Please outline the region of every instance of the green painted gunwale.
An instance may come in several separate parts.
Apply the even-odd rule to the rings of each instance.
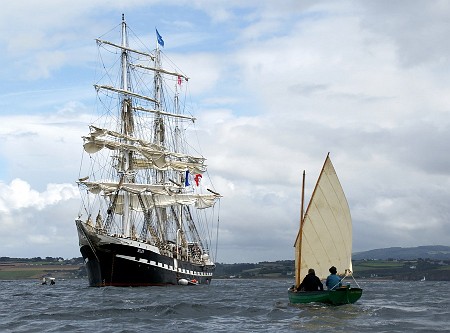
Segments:
[[[335,290],[329,291],[313,291],[309,292],[299,291],[295,292],[291,290],[288,291],[289,300],[291,304],[299,304],[316,302],[328,304],[335,305],[351,304],[356,302],[362,295],[362,289],[358,288],[344,288],[346,287]]]

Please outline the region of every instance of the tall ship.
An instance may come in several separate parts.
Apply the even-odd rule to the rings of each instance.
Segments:
[[[134,286],[196,284],[210,284],[214,272],[219,220],[219,203],[221,196],[213,187],[207,173],[206,159],[192,144],[195,140],[195,119],[190,108],[184,102],[188,100],[188,77],[170,61],[163,61],[167,58],[162,49],[165,41],[156,29],[154,50],[146,49],[144,45],[128,26],[122,14],[122,21],[117,27],[118,42],[96,39],[102,71],[101,77],[94,86],[97,93],[97,111],[89,128],[89,133],[83,137],[83,154],[79,178],[77,182],[81,195],[81,207],[76,221],[80,250],[84,259],[90,286]],[[163,63],[172,65],[164,68]]]

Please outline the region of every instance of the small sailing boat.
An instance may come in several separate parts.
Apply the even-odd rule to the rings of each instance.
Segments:
[[[353,277],[351,256],[352,248],[352,222],[349,207],[344,193],[328,153],[307,208],[304,214],[304,194],[305,172],[303,176],[300,227],[295,243],[295,285],[287,291],[289,300],[291,304],[317,302],[338,305],[356,302],[362,295],[362,289],[353,287],[349,284],[332,290],[316,291],[304,291],[298,290],[302,278],[304,278],[310,268],[314,269],[317,276],[323,281],[329,274],[329,268],[333,266],[337,267],[339,276],[345,275],[341,281],[349,277]]]
[[[122,15],[119,44],[96,38],[102,67],[106,72],[95,86],[100,111],[95,123],[90,126],[90,133],[84,137],[84,149],[78,184],[82,197],[82,204],[76,224],[79,238],[80,251],[85,261],[90,286],[126,286],[177,285],[189,281],[198,284],[210,284],[215,268],[214,260],[218,223],[218,210],[216,204],[221,195],[208,187],[207,170],[206,159],[195,150],[187,138],[192,135],[195,119],[183,101],[190,100],[182,94],[187,92],[188,77],[173,65],[171,69],[163,67],[164,54],[160,48],[165,46],[162,37],[156,29],[155,50],[149,51],[130,45],[132,33]]]

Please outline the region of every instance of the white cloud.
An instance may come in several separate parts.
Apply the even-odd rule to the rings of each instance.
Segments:
[[[0,250],[4,256],[22,257],[47,256],[62,256],[68,258],[79,256],[76,252],[77,245],[74,221],[77,215],[77,205],[73,204],[79,202],[79,193],[77,187],[71,184],[48,184],[46,190],[41,192],[33,189],[25,180],[15,179],[9,184],[0,183],[0,231],[2,238],[0,245]],[[68,233],[71,228],[72,233]]]
[[[15,179],[8,185],[0,183],[0,212],[10,214],[17,210],[24,208],[33,207],[39,210],[46,208],[46,206],[55,204],[61,201],[67,200],[78,196],[78,190],[74,185],[68,184],[48,184],[46,191],[39,193],[38,191],[31,189],[31,186],[26,182],[20,179]]]
[[[78,255],[76,235],[69,212],[77,212],[77,203],[69,183],[77,178],[82,135],[86,134],[93,94],[91,87],[95,57],[92,39],[118,23],[118,10],[126,12],[128,22],[140,36],[149,36],[157,25],[173,26],[173,50],[168,46],[165,51],[190,76],[201,148],[206,157],[216,190],[223,194],[218,259],[229,262],[293,258],[292,242],[298,225],[301,172],[307,170],[307,194],[311,191],[325,156],[329,151],[348,197],[354,220],[354,247],[357,251],[388,246],[407,246],[449,243],[449,159],[445,143],[450,140],[450,98],[447,92],[450,83],[447,35],[450,29],[449,5],[444,2],[409,1],[407,7],[403,2],[317,1],[298,2],[242,1],[216,2],[212,8],[208,1],[153,3],[159,8],[172,9],[161,19],[141,1],[115,6],[106,17],[96,14],[103,1],[76,2],[53,11],[55,1],[28,2],[16,1],[4,5],[0,34],[7,53],[1,55],[4,63],[16,62],[0,70],[6,79],[3,83],[0,121],[8,126],[0,127],[0,163],[3,179],[0,229],[15,224],[25,231],[34,220],[47,221],[46,233],[33,228],[29,240],[44,245],[56,240],[73,242],[74,256]],[[19,239],[18,230],[5,243],[13,254]],[[142,12],[147,14],[145,27],[140,19]],[[26,76],[34,81],[19,81]],[[60,214],[57,223],[53,212]],[[17,14],[13,23],[11,13]],[[86,90],[77,88],[86,84]]]

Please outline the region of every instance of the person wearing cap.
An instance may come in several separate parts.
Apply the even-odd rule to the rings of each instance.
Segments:
[[[337,270],[335,266],[333,266],[329,268],[329,272],[332,273],[327,277],[326,281],[326,285],[328,290],[334,290],[341,287],[341,280],[339,276],[337,274]]]

